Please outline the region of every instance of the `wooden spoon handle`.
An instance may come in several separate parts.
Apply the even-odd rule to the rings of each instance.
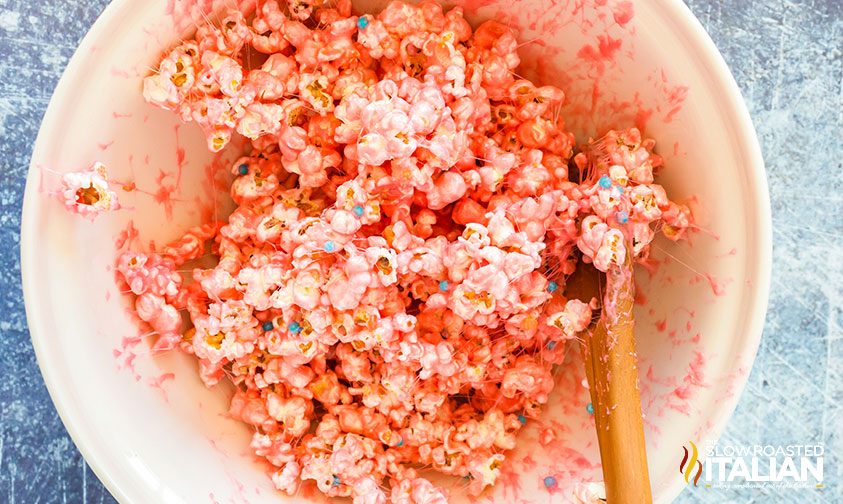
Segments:
[[[634,293],[634,283],[631,264],[628,257],[623,267],[611,268],[607,273],[601,316],[590,335],[585,336],[583,353],[593,406],[602,464],[608,504],[643,504],[652,502],[638,383],[637,358],[635,350],[633,309]]]

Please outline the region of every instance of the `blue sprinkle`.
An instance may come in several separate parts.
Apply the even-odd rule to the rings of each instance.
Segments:
[[[523,425],[525,425],[527,422],[527,418],[523,415],[518,415],[518,421]]]
[[[360,17],[359,19],[358,17],[357,25],[360,30],[364,29],[369,25],[369,21],[367,17]]]
[[[327,241],[324,245],[324,250],[329,253],[334,251],[335,249],[335,243],[332,241]]]
[[[439,289],[444,292],[445,291],[447,291],[449,287],[449,282],[446,280],[441,280],[439,283]]]
[[[289,331],[293,333],[297,333],[301,332],[302,328],[300,324],[299,323],[294,321],[295,322],[291,322],[288,326]]]
[[[364,211],[363,207],[359,205],[355,205],[352,210],[355,215],[355,216],[360,217],[363,215]]]
[[[556,347],[557,343],[556,341],[549,341],[546,346],[546,347],[548,350],[552,350]]]
[[[555,477],[551,476],[548,476],[544,478],[544,485],[548,488],[552,488],[556,486],[557,485],[557,481]]]
[[[336,475],[334,475],[333,478],[332,485],[333,487],[337,487],[340,486],[341,482],[340,478]]]
[[[629,216],[628,212],[624,211],[617,211],[615,215],[617,221],[621,224],[625,224],[629,221]]]
[[[623,186],[618,185],[617,188],[620,194],[623,194],[625,190]]]
[[[555,292],[558,288],[558,284],[554,281],[550,281],[548,284],[547,289],[547,291],[551,293]]]
[[[586,409],[588,413],[593,415],[594,413],[594,408],[592,403],[591,402],[587,404]]]
[[[269,321],[262,323],[262,327],[264,331],[270,331],[274,328],[274,324],[270,321]]]
[[[611,188],[612,184],[612,179],[605,175],[598,180],[599,184],[602,188],[607,189]]]
[[[398,447],[402,447],[404,444],[403,436],[399,441],[396,446]]]
[[[247,164],[241,164],[240,166],[239,164],[238,170],[240,175],[247,175],[249,171],[249,168]]]

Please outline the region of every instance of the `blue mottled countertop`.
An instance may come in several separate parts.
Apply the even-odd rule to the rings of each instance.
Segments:
[[[839,0],[691,0],[688,4],[707,29],[724,56],[744,94],[759,135],[766,163],[772,198],[774,237],[774,259],[772,293],[761,347],[743,397],[720,443],[741,445],[825,444],[825,487],[820,489],[686,489],[679,502],[722,502],[843,503],[843,245],[843,55],[843,3]],[[19,241],[20,209],[31,148],[52,91],[75,47],[108,2],[104,0],[0,0],[0,338],[0,503],[114,502],[109,494],[87,466],[63,428],[42,381],[29,339],[20,284]]]

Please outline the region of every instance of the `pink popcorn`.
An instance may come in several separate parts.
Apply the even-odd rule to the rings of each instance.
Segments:
[[[356,481],[353,492],[353,504],[386,504],[387,500],[386,496],[379,486],[378,481],[371,477],[366,477]]]
[[[458,372],[458,366],[454,359],[454,350],[451,344],[445,343],[440,343],[436,345],[424,344],[420,361],[422,368],[419,374],[420,378],[426,379],[435,374],[446,377],[452,376]]]
[[[97,162],[84,171],[68,173],[62,176],[62,186],[61,197],[66,208],[69,212],[76,213],[92,220],[103,212],[118,210],[120,206],[117,195],[109,186],[106,168],[102,163]]]
[[[280,267],[273,265],[267,265],[259,268],[254,268],[248,267],[241,269],[237,277],[239,289],[243,294],[243,300],[251,306],[260,311],[268,309],[271,305],[270,296],[279,287],[280,287],[285,279],[285,271]]]
[[[222,302],[212,302],[208,307],[209,324],[207,328],[215,333],[222,332],[230,332],[235,331],[244,327],[249,327],[257,325],[257,320],[252,317],[253,311],[252,305],[242,300],[227,300]]]
[[[305,434],[310,427],[310,422],[308,418],[312,409],[312,403],[300,397],[294,397],[285,399],[275,394],[270,393],[267,397],[266,405],[268,414],[277,421],[284,425],[285,431],[291,436],[296,437]]]
[[[544,403],[553,385],[553,380],[548,370],[535,361],[531,356],[521,356],[515,362],[513,367],[504,373],[501,389],[502,394],[506,397],[513,397],[519,393],[523,393],[529,396],[534,397],[540,402]]]
[[[218,298],[231,296],[236,290],[236,281],[229,271],[221,268],[215,268],[217,269],[205,270],[200,269],[194,270],[193,277],[196,282],[198,282],[202,290],[211,298]]]
[[[447,504],[448,500],[447,495],[444,491],[437,488],[427,480],[423,478],[416,478],[414,479],[405,479],[401,480],[401,484],[393,487],[391,495],[391,502],[394,504]]]
[[[596,269],[606,272],[612,265],[619,265],[623,264],[626,254],[625,238],[619,230],[615,229],[610,229],[604,235],[600,245],[593,257],[593,263]]]
[[[457,173],[451,172],[445,172],[434,181],[433,188],[426,193],[429,209],[438,210],[460,199],[467,192],[467,186],[462,176]]]
[[[247,424],[258,427],[267,427],[266,431],[271,429],[274,420],[269,417],[264,400],[259,395],[256,391],[246,392],[237,390],[232,397],[229,413],[232,417],[240,420]]]
[[[236,131],[247,138],[256,139],[261,136],[266,134],[275,135],[279,130],[281,121],[284,116],[282,107],[274,104],[253,103],[245,107],[245,111],[237,124]]]
[[[296,161],[300,153],[308,147],[306,130],[298,126],[282,126],[280,131],[278,144],[284,160]]]
[[[668,204],[666,198],[660,198],[658,193],[651,186],[639,185],[631,189],[629,199],[631,206],[631,213],[630,217],[636,220],[646,221],[650,221],[660,218],[662,213],[661,206]]]
[[[295,462],[295,457],[291,445],[286,441],[283,433],[264,434],[257,432],[252,437],[250,445],[256,454],[266,458],[273,466],[285,468],[283,472],[279,472],[278,476],[283,477],[292,473],[297,476],[301,470]]]
[[[135,304],[135,309],[140,319],[149,324],[158,336],[156,343],[153,348],[157,350],[168,350],[174,348],[181,339],[180,329],[182,321],[177,309],[165,301],[163,297],[147,292],[137,297]]]
[[[622,264],[625,252],[623,235],[616,229],[612,229],[604,222],[595,216],[587,216],[582,223],[582,234],[577,242],[577,246],[590,261],[601,271],[606,271],[611,264]]]
[[[261,33],[269,31],[275,31],[279,30],[287,19],[277,0],[268,0],[260,3],[252,24],[255,31]]]
[[[188,261],[196,259],[204,255],[205,243],[216,236],[222,223],[212,223],[194,227],[187,232],[179,239],[167,245],[162,252],[163,256],[173,260],[176,265],[180,265]]]
[[[304,150],[299,153],[294,159],[289,161],[285,160],[283,164],[284,168],[291,173],[299,174],[299,182],[302,187],[321,187],[327,180],[327,170],[339,166],[341,159],[339,155],[334,151],[327,149],[320,149],[312,145],[308,145]]]
[[[235,360],[249,354],[254,348],[254,328],[229,332],[213,332],[212,324],[204,325],[202,319],[194,319],[196,330],[189,343],[190,349],[197,357],[211,364],[224,364],[230,360]]]
[[[580,300],[572,299],[566,303],[563,311],[554,314],[548,317],[546,325],[555,327],[561,330],[565,339],[575,338],[576,334],[586,329],[591,322],[592,318],[592,311],[588,304],[584,303]]]
[[[367,133],[360,138],[357,144],[357,156],[360,162],[368,165],[377,166],[381,165],[390,158],[387,149],[387,138],[380,134],[376,133]]]
[[[352,309],[359,305],[361,299],[371,279],[368,266],[365,260],[360,256],[349,258],[346,271],[336,271],[328,280],[326,287],[326,291],[332,305],[336,308],[342,310]],[[348,271],[352,272],[350,277],[347,271]]]
[[[469,488],[470,493],[477,495],[485,488],[495,483],[500,474],[500,468],[503,464],[504,458],[502,454],[489,454],[481,452],[474,453],[470,456],[468,465],[472,479]]]
[[[663,234],[669,239],[676,241],[684,236],[685,231],[691,227],[693,221],[691,213],[687,206],[670,202],[667,209],[662,214],[662,218],[664,222],[662,229]]]
[[[159,65],[159,72],[144,79],[143,92],[144,98],[149,102],[170,110],[178,110],[181,101],[185,99],[197,83],[197,71],[199,67],[199,49],[196,43],[188,42],[182,44],[172,51]]]
[[[479,325],[483,325],[484,321],[488,320],[488,316],[494,313],[496,300],[492,295],[485,291],[473,291],[468,287],[461,284],[454,290],[452,300],[449,304],[450,308],[460,317],[468,321],[473,321]]]
[[[381,285],[386,286],[391,285],[397,282],[397,255],[395,251],[387,248],[374,246],[366,249],[366,257],[371,266],[374,270]]]
[[[197,358],[200,377],[210,387],[225,378],[236,386],[230,415],[254,427],[253,450],[276,468],[271,478],[279,490],[295,495],[307,479],[328,496],[351,498],[356,503],[445,503],[449,496],[417,473],[418,463],[447,475],[470,478],[469,491],[475,495],[494,484],[522,426],[519,416],[538,418],[553,386],[552,366],[565,362],[565,344],[587,328],[597,305],[564,298],[564,280],[583,261],[603,271],[646,258],[656,229],[677,240],[694,226],[688,207],[670,200],[653,178],[663,159],[653,153],[654,143],[635,129],[613,131],[578,147],[558,114],[565,97],[557,87],[536,85],[513,74],[520,62],[513,30],[493,20],[472,31],[459,7],[446,12],[430,0],[414,6],[393,0],[379,15],[352,16],[349,0],[259,1],[252,21],[235,11],[225,14],[221,26],[199,26],[195,39],[180,44],[162,59],[156,74],[144,79],[144,98],[201,127],[211,151],[220,151],[238,134],[248,143],[244,154],[231,168],[231,197],[236,207],[224,223],[199,225],[157,253],[128,252],[118,259],[117,272],[136,297],[136,312],[159,336],[156,349],[179,347]],[[191,282],[184,283],[176,268],[196,259]],[[179,309],[190,319],[185,331]]]
[[[318,114],[323,115],[333,110],[334,106],[333,98],[330,92],[330,83],[327,76],[316,74],[303,74],[299,82],[299,96],[314,109]]]
[[[282,469],[273,474],[272,480],[275,487],[289,495],[294,495],[298,489],[300,484],[299,478],[301,471],[299,464],[293,460],[285,464]]]
[[[284,383],[295,389],[305,389],[315,377],[315,372],[309,367],[305,365],[295,365],[292,361],[285,359],[272,359],[267,365],[263,374],[263,378],[267,384]]]
[[[294,304],[303,309],[310,310],[315,309],[319,304],[321,296],[321,288],[323,280],[323,276],[318,269],[313,268],[300,271],[293,277],[292,282],[288,282],[283,289],[291,291],[291,296],[290,303],[283,303],[280,297],[272,296],[272,305],[276,308],[282,308],[290,306]]]
[[[147,255],[142,253],[126,252],[118,258],[117,270],[134,294],[139,295],[149,292],[157,296],[173,298],[178,294],[182,281],[181,276],[175,271],[176,265],[173,260],[156,254]]]
[[[384,22],[378,19],[372,19],[369,17],[364,17],[368,22],[366,29],[358,35],[358,41],[363,47],[367,49],[370,56],[375,59],[385,58],[388,59],[394,59],[398,54],[399,38],[388,31]]]

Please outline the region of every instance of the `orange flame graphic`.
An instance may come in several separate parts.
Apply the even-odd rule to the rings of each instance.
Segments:
[[[689,450],[683,445],[684,455],[679,467],[681,473],[684,477],[686,483],[690,483],[692,474],[696,464],[696,473],[692,480],[694,485],[696,487],[702,473],[702,467],[701,463],[698,459],[698,451],[697,447],[693,442],[689,441],[692,449],[689,456]]]

